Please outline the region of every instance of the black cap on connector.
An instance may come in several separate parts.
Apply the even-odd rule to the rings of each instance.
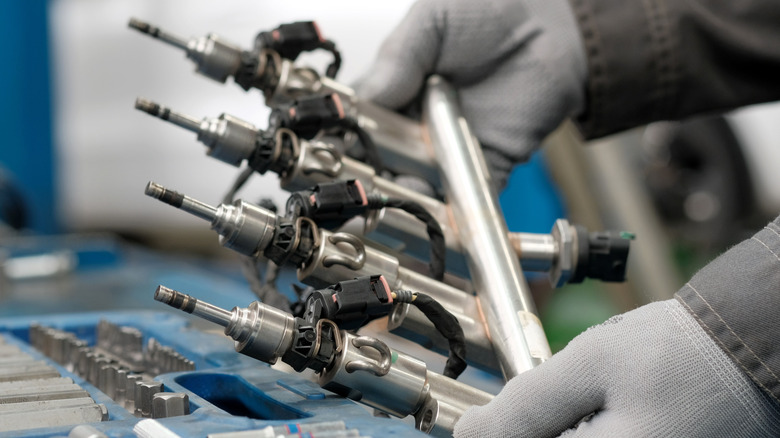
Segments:
[[[583,226],[576,226],[578,245],[578,252],[577,265],[569,283],[581,283],[586,277],[607,282],[622,282],[626,280],[627,261],[631,242],[634,238],[632,233],[610,231],[589,233]]]

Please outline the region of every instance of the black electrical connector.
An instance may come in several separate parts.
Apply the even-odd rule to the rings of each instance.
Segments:
[[[414,216],[425,224],[427,233],[431,243],[430,274],[432,278],[440,281],[444,278],[446,259],[446,244],[442,228],[436,219],[421,205],[413,201],[391,198],[375,194],[367,195],[359,179],[319,184],[310,190],[293,193],[287,201],[286,214],[288,218],[301,217],[306,217],[314,221],[324,228],[337,228],[351,218],[370,210],[377,210],[388,207],[400,209]]]
[[[332,41],[323,38],[316,23],[312,21],[302,21],[282,25],[270,31],[259,32],[255,40],[255,52],[259,53],[264,49],[270,49],[275,51],[284,58],[295,60],[303,52],[321,49],[331,52],[335,60],[327,67],[326,75],[331,78],[335,77],[341,65],[341,55]]]
[[[309,295],[304,306],[303,319],[312,324],[323,318],[335,322],[341,329],[350,330],[357,329],[374,319],[385,316],[392,310],[393,302],[390,288],[385,279],[380,275],[374,275],[340,282],[328,288],[316,290]]]
[[[623,282],[626,278],[627,261],[630,247],[630,242],[634,239],[634,235],[630,233],[610,231],[589,233],[584,226],[576,226],[578,245],[578,254],[577,267],[568,283],[581,283],[586,277],[607,282]]]
[[[307,327],[316,325],[321,320],[332,320],[340,329],[349,330],[357,329],[374,319],[388,315],[395,303],[406,303],[415,306],[432,322],[434,326],[448,341],[450,350],[443,374],[455,380],[467,366],[465,336],[462,328],[457,318],[429,295],[403,290],[393,292],[382,275],[374,275],[341,282],[327,288],[313,291],[306,299],[301,317]]]
[[[300,137],[306,139],[311,139],[322,130],[340,126],[346,116],[341,100],[337,94],[320,95],[301,97],[288,106],[273,108],[269,120],[269,127],[277,128],[282,127],[290,129]]]
[[[300,318],[295,318],[295,327],[292,346],[281,358],[283,362],[287,363],[296,371],[300,372],[308,368],[319,372],[332,362],[337,352],[337,339],[340,335],[336,325],[326,319],[311,322]]]
[[[346,131],[354,132],[365,149],[366,162],[372,166],[377,174],[381,174],[384,169],[378,149],[372,138],[359,124],[355,118],[349,116],[345,113],[344,106],[338,94],[333,93],[329,95],[318,95],[302,97],[293,102],[290,106],[273,110],[269,120],[269,127],[280,128],[288,128],[304,139],[311,139],[321,131],[334,128],[340,128]]]
[[[319,184],[310,190],[295,192],[289,197],[286,206],[287,217],[308,217],[324,228],[337,228],[351,218],[361,214],[367,210],[368,200],[364,189],[359,180],[351,180]]]

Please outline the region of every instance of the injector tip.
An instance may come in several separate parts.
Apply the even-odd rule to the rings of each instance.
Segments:
[[[130,18],[128,23],[128,27],[135,29],[143,33],[150,33],[152,28],[151,25],[135,18]]]
[[[165,191],[165,188],[159,184],[152,181],[149,181],[146,186],[145,191],[145,195],[159,199],[160,199]]]
[[[198,300],[188,295],[169,288],[160,284],[155,291],[154,298],[155,300],[184,311],[188,313],[193,313],[197,304]]]
[[[167,189],[161,185],[151,181],[149,181],[145,189],[145,194],[177,208],[181,208],[184,200],[184,195],[175,191]]]
[[[175,296],[178,292],[160,284],[155,291],[154,298],[157,301],[170,305],[174,300]]]
[[[141,97],[138,97],[135,102],[135,109],[143,111],[156,116],[160,111],[161,106],[156,103]]]

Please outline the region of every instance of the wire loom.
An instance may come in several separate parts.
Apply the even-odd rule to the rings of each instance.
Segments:
[[[445,309],[442,305],[426,294],[414,292],[406,290],[393,291],[393,299],[398,302],[411,304],[418,308],[434,325],[437,330],[448,340],[449,346],[449,355],[444,368],[443,375],[450,378],[455,379],[464,371],[467,366],[466,359],[466,349],[464,332],[457,318]]]

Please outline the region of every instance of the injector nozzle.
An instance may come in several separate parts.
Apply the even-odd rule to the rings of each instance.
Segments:
[[[256,151],[263,145],[257,141],[261,138],[262,131],[245,121],[224,113],[217,118],[204,118],[199,120],[195,117],[178,112],[152,101],[138,97],[135,102],[135,108],[148,114],[176,125],[197,134],[197,140],[207,146],[209,155],[219,160],[237,167],[245,160],[251,160]]]
[[[187,58],[191,59],[196,65],[196,72],[222,83],[226,82],[227,78],[236,75],[242,67],[242,55],[244,51],[239,47],[223,40],[215,34],[209,34],[203,37],[186,39],[164,31],[158,27],[134,18],[131,18],[128,24],[129,27],[185,51]]]

